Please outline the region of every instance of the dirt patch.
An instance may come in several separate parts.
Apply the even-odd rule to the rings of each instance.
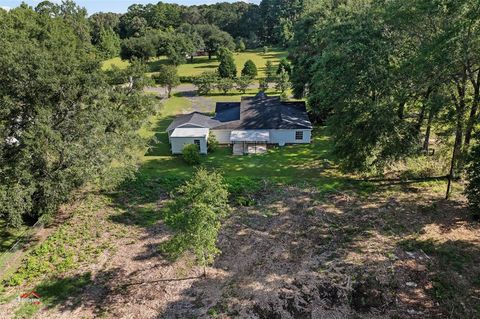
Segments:
[[[83,290],[75,303],[65,303],[53,309],[43,309],[38,318],[73,318],[103,316],[107,318],[364,318],[442,318],[448,314],[451,318],[474,318],[478,313],[475,304],[480,282],[474,280],[479,272],[480,241],[478,225],[470,221],[463,201],[444,202],[439,196],[421,191],[412,193],[399,191],[384,193],[366,198],[347,193],[335,195],[325,199],[314,189],[284,187],[270,190],[270,194],[261,198],[255,207],[237,207],[225,223],[218,241],[222,253],[208,270],[207,278],[201,278],[202,270],[195,267],[190,255],[172,264],[157,253],[157,246],[170,235],[161,221],[145,227],[127,223],[121,225],[125,235],[114,240],[115,249],[102,255],[96,263],[77,272],[91,272],[93,283]],[[460,263],[456,254],[464,256]],[[155,203],[155,207],[161,207],[161,203]]]

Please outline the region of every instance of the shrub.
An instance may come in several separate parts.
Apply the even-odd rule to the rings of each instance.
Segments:
[[[263,92],[267,91],[269,87],[269,83],[265,80],[267,79],[261,79],[259,82],[259,90]]]
[[[255,64],[252,60],[247,60],[244,65],[244,67],[241,72],[242,76],[246,76],[248,77],[255,78],[256,77],[258,73],[257,68]]]
[[[199,95],[207,95],[214,87],[217,80],[217,75],[216,77],[215,73],[209,72],[204,72],[199,76],[194,79],[193,84],[197,87],[197,91]]]
[[[234,88],[235,83],[232,79],[228,78],[220,78],[216,86],[218,90],[222,91],[225,95],[226,94],[231,90]]]
[[[207,144],[208,152],[214,152],[218,149],[219,145],[219,143],[215,136],[216,135],[210,134],[208,138]]]
[[[284,70],[290,77],[291,73],[291,65],[289,61],[285,58],[281,60],[280,61],[277,70],[277,75],[280,75]]]
[[[472,150],[467,168],[467,179],[468,183],[465,192],[468,199],[471,212],[476,219],[480,219],[480,146],[477,146]]]
[[[245,76],[243,76],[236,79],[236,87],[240,92],[245,93],[249,86],[253,83],[253,79],[249,77]]]
[[[195,144],[187,144],[183,149],[182,154],[184,161],[188,164],[192,165],[196,165],[200,163],[200,152],[199,147]]]

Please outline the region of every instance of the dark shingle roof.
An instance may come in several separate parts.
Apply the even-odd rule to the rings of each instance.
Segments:
[[[312,125],[309,119],[306,111],[305,102],[285,102],[281,101],[280,97],[268,97],[265,95],[258,95],[254,97],[243,97],[241,103],[217,103],[217,116],[214,118],[223,122],[214,128],[219,129],[243,129],[247,130],[252,129],[311,129]],[[239,117],[228,116],[234,113]],[[229,121],[225,121],[221,119],[233,119]]]
[[[216,104],[215,117],[213,118],[221,122],[228,122],[241,119],[240,118],[240,104],[239,102],[235,103],[228,103],[220,102]]]
[[[209,116],[199,112],[195,112],[187,114],[176,117],[174,121],[168,126],[167,131],[171,131],[180,126],[191,125],[195,127],[211,128],[219,125],[220,122],[214,119]]]

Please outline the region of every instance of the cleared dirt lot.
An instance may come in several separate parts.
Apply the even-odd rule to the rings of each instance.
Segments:
[[[170,233],[153,213],[159,212],[167,196],[160,193],[154,212],[144,210],[141,202],[125,198],[123,204],[113,204],[99,211],[97,217],[107,224],[103,236],[108,236],[110,245],[93,261],[61,277],[73,280],[89,275],[90,281],[73,294],[40,310],[35,317],[43,318],[353,318],[477,318],[479,314],[480,271],[479,266],[480,238],[479,225],[470,220],[461,198],[448,202],[441,200],[439,194],[429,193],[427,188],[404,188],[386,189],[364,198],[349,192],[322,197],[314,189],[294,187],[273,187],[251,207],[236,207],[225,224],[218,242],[222,252],[204,279],[189,255],[172,264],[157,253],[158,244],[167,239]],[[8,303],[1,305],[9,318],[13,316],[15,307]]]

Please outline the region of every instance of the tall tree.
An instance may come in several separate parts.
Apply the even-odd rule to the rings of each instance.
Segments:
[[[221,78],[236,78],[237,74],[236,64],[234,59],[233,54],[230,50],[226,49],[221,49],[219,53],[219,59],[220,63],[218,69],[218,73]]]
[[[0,140],[7,142],[0,144],[0,215],[4,217],[13,225],[19,225],[24,221],[52,215],[60,204],[68,200],[72,191],[88,182],[108,179],[112,170],[133,168],[134,154],[128,150],[146,146],[136,132],[153,109],[149,98],[142,95],[141,80],[145,76],[132,74],[127,77],[136,83],[130,86],[115,86],[110,83],[111,77],[101,70],[100,61],[94,59],[89,39],[85,39],[76,27],[72,26],[72,20],[48,16],[35,12],[27,7],[23,6],[5,13],[0,13],[0,37],[2,41],[0,48],[0,108]],[[114,158],[120,165],[116,169],[110,164]]]

